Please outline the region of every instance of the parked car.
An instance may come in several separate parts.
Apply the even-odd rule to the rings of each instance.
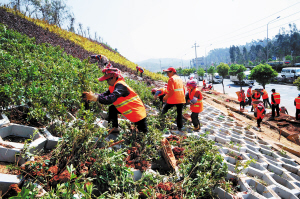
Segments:
[[[213,75],[213,79],[210,74],[205,73],[203,77],[203,78],[196,73],[195,72],[195,77],[193,77],[199,81],[203,81],[201,80],[205,79],[207,83],[211,83],[209,82],[216,83],[221,83],[222,81],[222,77],[218,75],[220,74],[216,73]]]
[[[298,78],[300,75],[300,67],[285,67],[287,68],[283,68],[281,72],[281,76],[284,78],[288,78],[293,77]]]
[[[232,76],[231,74],[230,79],[234,84],[239,84],[241,83],[243,85],[254,85],[255,81],[256,80],[252,80],[248,79],[248,77],[251,73],[251,71],[244,71],[245,77],[241,82],[239,80],[237,76]]]

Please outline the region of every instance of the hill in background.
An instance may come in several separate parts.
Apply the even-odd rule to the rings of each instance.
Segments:
[[[181,67],[190,67],[190,60],[183,60],[175,58],[164,58],[160,59],[149,59],[144,61],[136,62],[138,65],[152,72],[158,72],[171,66],[176,68]]]

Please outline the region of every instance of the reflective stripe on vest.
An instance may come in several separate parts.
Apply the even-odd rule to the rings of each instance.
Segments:
[[[278,93],[273,93],[273,97],[276,104],[280,104],[280,94]],[[271,104],[274,104],[272,100],[271,99]]]
[[[300,109],[300,97],[296,97],[298,98],[295,98],[296,105],[296,109]]]
[[[262,97],[263,99],[267,99],[268,98],[268,94],[266,90],[263,90],[263,94]]]
[[[168,97],[167,102],[169,104],[179,104],[186,103],[185,98],[183,83],[180,77],[175,74],[169,79],[168,84],[168,91],[169,93],[173,90],[169,90],[170,88],[174,88],[173,93],[172,95]]]
[[[257,113],[257,119],[261,119],[259,118],[263,119],[264,117],[263,113],[265,109],[263,107],[261,111],[258,107],[256,107]]]
[[[117,110],[129,120],[132,122],[137,122],[145,118],[146,116],[146,111],[144,106],[141,100],[137,94],[122,80],[117,80],[114,85],[115,86],[109,86],[109,89],[110,93],[114,93],[113,92],[117,83],[121,83],[122,85],[126,86],[129,92],[129,95],[125,97],[120,97],[113,103]]]
[[[203,107],[202,96],[201,92],[199,90],[199,95],[201,96],[198,96],[202,99],[197,99],[197,102],[195,104],[191,105],[190,106],[191,111],[195,113],[199,113],[203,111]],[[198,91],[196,87],[192,92],[190,90],[189,93],[189,99],[191,100],[193,99],[196,92]]]
[[[159,94],[158,93],[158,97],[159,97],[166,94],[167,93],[167,89],[165,88],[161,88],[157,90],[162,92]]]

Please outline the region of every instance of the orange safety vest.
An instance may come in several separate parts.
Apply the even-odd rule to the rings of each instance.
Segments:
[[[173,75],[168,81],[168,85],[167,89],[169,93],[172,89],[174,91],[172,96],[168,97],[167,102],[169,104],[177,104],[186,103],[185,96],[184,92],[185,93],[182,80],[180,78],[178,75]]]
[[[139,72],[143,73],[144,72],[143,68],[140,67],[138,68]]]
[[[203,86],[207,85],[206,84],[204,79],[203,82]]]
[[[245,103],[245,93],[241,93],[243,92],[239,93],[238,100],[239,102],[244,101]]]
[[[300,97],[296,97],[298,98],[295,98],[296,105],[296,109],[300,109]]]
[[[261,96],[259,92],[255,92],[254,97],[252,100],[253,101],[258,101],[260,97]]]
[[[268,99],[268,94],[266,90],[265,89],[261,92],[263,92],[262,99]]]
[[[264,117],[263,113],[265,109],[263,107],[261,111],[258,107],[256,107],[257,115],[256,119],[261,119],[259,118],[263,119]]]
[[[278,93],[273,93],[273,96],[276,104],[280,104],[280,94]],[[274,104],[272,100],[271,99],[271,104]]]
[[[252,90],[249,88],[247,91],[247,96],[248,98],[252,96]]]
[[[145,118],[146,116],[146,112],[145,107],[142,101],[138,95],[122,80],[117,80],[114,85],[115,86],[109,86],[109,90],[111,94],[114,90],[117,83],[120,83],[127,87],[128,91],[129,91],[129,95],[125,97],[120,97],[113,103],[117,110],[129,120],[134,123],[139,121]]]
[[[195,113],[199,113],[203,111],[203,100],[202,102],[203,98],[202,94],[199,90],[200,97],[195,104],[191,105],[193,104],[190,105],[190,110]],[[195,89],[194,89],[191,91],[189,91],[189,99],[191,100],[193,99],[195,94],[198,90],[196,87]]]
[[[156,91],[161,91],[160,95],[159,93],[158,96],[159,97],[166,94],[167,94],[167,89],[163,87],[161,88],[160,88]]]

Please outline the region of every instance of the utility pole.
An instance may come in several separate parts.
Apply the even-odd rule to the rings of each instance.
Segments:
[[[195,54],[196,60],[195,58],[196,68],[197,66],[197,53],[196,48],[201,46],[197,46],[196,43],[196,41],[193,47],[192,45],[192,48],[195,48]],[[197,69],[199,69],[198,67]]]
[[[278,19],[279,18],[281,17],[279,16],[275,19],[274,19],[267,23],[267,58],[266,63],[268,63],[268,57],[269,53],[268,44],[268,27],[269,23],[270,23]]]

